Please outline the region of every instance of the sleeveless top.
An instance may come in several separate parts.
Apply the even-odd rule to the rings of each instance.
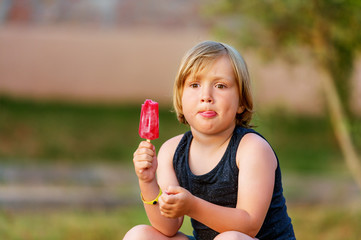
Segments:
[[[235,208],[237,203],[238,179],[239,170],[236,161],[236,156],[239,143],[245,134],[250,133],[254,133],[260,136],[264,139],[262,135],[251,129],[236,126],[226,151],[218,164],[209,172],[203,175],[195,175],[191,172],[188,159],[190,146],[193,138],[191,131],[185,133],[178,145],[173,158],[173,166],[180,186],[186,189],[196,196],[214,204],[229,207]],[[267,239],[278,240],[288,240],[295,239],[292,223],[288,215],[284,197],[281,179],[281,173],[277,156],[277,167],[275,171],[275,183],[271,203],[262,226],[256,237],[261,240]],[[219,233],[211,229],[198,221],[191,219],[194,237],[201,240],[214,239]]]

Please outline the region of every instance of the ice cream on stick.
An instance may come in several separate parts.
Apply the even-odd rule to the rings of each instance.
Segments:
[[[157,139],[159,136],[159,110],[158,103],[153,101],[149,99],[145,99],[147,100],[142,104],[140,120],[139,129],[139,134],[141,138],[147,139],[148,143],[151,140]]]

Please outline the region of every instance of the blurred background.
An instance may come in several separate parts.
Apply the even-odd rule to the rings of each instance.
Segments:
[[[355,1],[320,1],[304,2],[260,1],[251,4],[244,1],[143,0],[0,0],[0,239],[121,239],[132,226],[148,222],[139,197],[139,191],[132,165],[132,154],[141,140],[138,134],[140,106],[147,97],[160,102],[160,138],[153,142],[158,149],[167,138],[188,131],[187,127],[178,123],[171,106],[173,80],[183,54],[196,43],[208,39],[226,42],[237,47],[248,64],[255,96],[255,112],[253,123],[258,131],[270,141],[280,160],[287,203],[297,237],[301,239],[361,239],[361,190],[359,166],[361,162],[361,111],[360,4]],[[332,83],[337,91],[336,98],[330,92],[327,83]],[[190,234],[190,225],[187,219],[182,230]],[[340,105],[341,112],[333,108]]]

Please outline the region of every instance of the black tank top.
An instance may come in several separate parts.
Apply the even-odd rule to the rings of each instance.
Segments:
[[[209,172],[203,175],[195,175],[191,172],[188,159],[190,146],[193,138],[191,131],[185,133],[178,146],[174,154],[173,163],[176,175],[180,185],[189,191],[194,195],[211,203],[222,206],[235,208],[237,203],[238,177],[239,170],[236,163],[236,156],[239,143],[245,134],[250,133],[254,133],[264,138],[260,134],[253,130],[237,126],[234,131],[226,151],[218,164]],[[265,239],[280,240],[288,240],[295,239],[292,223],[287,213],[287,209],[283,192],[281,180],[281,173],[277,156],[276,156],[278,165],[275,171],[275,182],[272,200],[262,227],[256,237],[261,240]],[[202,240],[208,240],[213,239],[219,234],[203,224],[191,218],[192,225],[194,230],[194,238]]]

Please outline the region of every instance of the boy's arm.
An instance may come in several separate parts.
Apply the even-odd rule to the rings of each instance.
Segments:
[[[193,201],[195,205],[192,209],[190,216],[207,225],[216,231],[221,232],[232,230],[239,231],[255,238],[262,225],[268,210],[272,197],[274,186],[275,174],[275,170],[277,166],[277,161],[272,149],[266,141],[256,134],[246,134],[239,145],[237,153],[237,161],[239,169],[238,198],[236,209],[221,207],[204,201],[198,198]]]
[[[216,205],[199,198],[192,195],[184,189],[177,187],[172,188],[174,195],[169,195],[166,200],[168,204],[164,207],[168,217],[175,217],[183,214],[191,217],[220,233],[227,231],[238,231],[253,237],[257,234],[262,225],[268,210],[271,200],[274,186],[275,172],[277,165],[277,161],[271,148],[267,142],[257,135],[253,134],[247,134],[242,140],[238,148],[237,155],[237,163],[239,168],[238,199],[236,208],[230,208]]]
[[[157,178],[150,182],[145,182],[139,181],[140,188],[145,201],[149,201],[155,199],[159,192],[159,188],[161,188],[164,196],[168,186],[179,186],[173,167],[173,156],[176,148],[182,136],[178,136],[169,140],[163,144],[159,151],[158,155],[158,159]],[[149,220],[152,226],[162,233],[167,236],[172,236],[176,234],[181,226],[183,222],[183,216],[176,218],[167,218],[161,215],[159,208],[159,203],[155,205],[144,204],[145,209]]]

